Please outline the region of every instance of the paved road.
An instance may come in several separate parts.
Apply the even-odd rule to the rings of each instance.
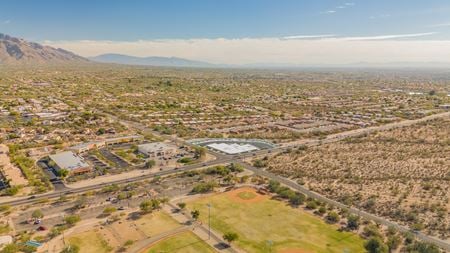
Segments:
[[[348,209],[351,212],[373,221],[389,226],[393,226],[397,228],[401,231],[411,231],[407,228],[385,219],[345,205],[336,201],[327,198],[317,193],[310,191],[302,186],[286,178],[278,176],[269,172],[261,170],[242,162],[242,158],[271,153],[281,152],[300,145],[313,146],[339,141],[349,137],[354,137],[377,131],[390,130],[396,128],[408,126],[437,118],[450,117],[450,112],[446,112],[414,120],[409,120],[378,126],[354,130],[332,135],[323,140],[307,140],[290,145],[276,148],[269,150],[262,150],[236,156],[230,156],[213,153],[217,158],[216,160],[194,165],[185,166],[177,170],[165,171],[149,174],[127,179],[116,180],[114,184],[119,184],[139,181],[158,176],[164,176],[181,172],[198,169],[204,166],[211,166],[223,163],[238,163],[258,175],[264,176],[278,181],[306,195],[335,206]],[[36,202],[46,198],[53,198],[58,197],[63,194],[75,194],[102,188],[105,184],[89,186],[76,189],[65,189],[55,192],[39,195],[34,198],[25,198],[2,202],[2,204],[15,205],[19,205]],[[170,136],[163,136],[146,127],[136,122],[121,121],[142,131],[149,131],[156,135],[184,145],[190,145],[190,144],[176,137]],[[424,241],[433,243],[447,250],[450,250],[450,244],[446,242],[419,232],[415,235]]]
[[[93,190],[97,190],[102,188],[107,185],[114,184],[122,184],[140,181],[160,176],[166,176],[183,172],[193,170],[199,169],[205,167],[221,164],[233,162],[233,159],[230,157],[226,157],[214,160],[202,163],[185,166],[177,170],[162,171],[150,174],[140,175],[132,178],[122,179],[109,183],[108,184],[104,183],[97,185],[87,186],[75,189],[64,188],[63,190],[37,195],[30,197],[17,198],[13,200],[5,201],[0,202],[0,204],[5,205],[9,205],[14,206],[18,205],[29,204],[40,201],[44,199],[56,198],[62,195],[70,195],[82,193]]]

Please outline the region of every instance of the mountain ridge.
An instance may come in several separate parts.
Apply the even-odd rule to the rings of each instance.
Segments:
[[[141,57],[133,56],[122,54],[109,53],[107,54],[103,54],[96,56],[88,58],[89,60],[102,63],[110,63],[130,65],[154,66],[171,67],[216,67],[221,66],[210,63],[201,61],[191,60],[183,58],[175,57],[161,57],[157,56]]]
[[[28,41],[23,39],[0,33],[0,64],[12,65],[58,63],[86,63],[90,60],[64,49],[59,48],[55,48],[37,43]]]

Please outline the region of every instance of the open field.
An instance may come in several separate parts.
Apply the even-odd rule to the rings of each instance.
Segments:
[[[89,252],[104,253],[111,252],[113,248],[110,245],[102,236],[99,232],[100,231],[89,231],[78,234],[73,235],[68,238],[68,242],[71,244],[76,245],[80,247],[80,252]]]
[[[156,243],[146,250],[141,253],[158,253],[162,252],[181,253],[212,253],[217,252],[197,236],[191,232],[184,232],[173,236],[169,238]]]
[[[97,225],[79,232],[69,235],[67,241],[80,247],[80,252],[111,252],[118,249],[128,241],[138,241],[153,237],[180,227],[181,225],[175,221],[167,214],[160,211],[147,214],[135,220],[126,218],[124,217],[110,224],[106,224],[101,226]]]
[[[445,118],[405,128],[371,134],[365,137],[349,139],[342,142],[323,145],[305,150],[295,150],[269,158],[268,169],[296,180],[311,189],[341,202],[361,208],[378,215],[386,217],[414,228],[442,238],[448,238],[450,222],[448,213],[450,209],[449,199],[450,193],[450,159],[450,119]]]
[[[181,225],[174,220],[167,214],[163,212],[157,212],[152,214],[146,215],[140,218],[139,220],[135,221],[137,228],[143,232],[148,237],[152,237],[161,233],[169,231],[176,228]]]
[[[269,248],[268,241],[272,241],[272,252],[364,252],[363,241],[357,234],[337,231],[338,227],[327,224],[320,219],[300,209],[296,209],[283,202],[271,199],[267,196],[261,195],[251,188],[247,188],[201,198],[188,203],[188,209],[200,210],[200,220],[204,223],[208,223],[208,202],[212,205],[211,212],[212,228],[222,233],[235,232],[240,236],[235,245],[249,252],[268,252]]]

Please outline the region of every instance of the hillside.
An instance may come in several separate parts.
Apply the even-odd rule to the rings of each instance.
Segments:
[[[29,64],[62,63],[73,63],[88,62],[87,59],[60,48],[57,49],[49,46],[45,46],[34,42],[30,42],[25,40],[0,33],[0,64],[14,65],[21,64]]]

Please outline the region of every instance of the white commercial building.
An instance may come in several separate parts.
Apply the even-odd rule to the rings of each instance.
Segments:
[[[56,153],[58,154],[50,155],[49,157],[53,162],[56,166],[56,169],[59,170],[64,169],[68,170],[71,174],[80,174],[88,172],[92,170],[92,166],[87,163],[83,158],[70,151],[65,151],[67,152]]]
[[[146,155],[151,158],[161,157],[170,156],[176,153],[177,148],[173,145],[168,144],[163,142],[155,142],[153,143],[149,143],[138,145],[138,151]]]
[[[229,154],[237,154],[251,151],[258,150],[258,148],[250,144],[246,144],[228,143],[214,143],[207,145],[209,147],[224,153]]]

